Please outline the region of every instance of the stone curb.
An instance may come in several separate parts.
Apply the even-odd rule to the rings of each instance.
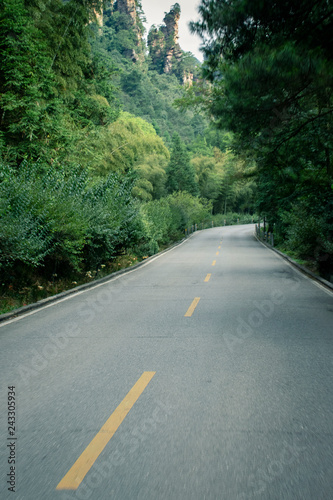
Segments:
[[[113,280],[117,276],[127,273],[135,269],[140,267],[156,257],[161,255],[180,245],[190,238],[193,234],[177,242],[166,249],[153,255],[134,265],[120,270],[103,277],[104,278],[97,279],[91,282],[83,284],[74,288],[43,299],[35,303],[29,304],[4,314],[0,315],[0,323],[20,316],[32,310],[39,309],[46,305],[59,300],[67,296],[72,295],[78,292],[92,288],[100,284]]]
[[[254,232],[254,237],[265,246],[279,255],[285,260],[295,267],[310,278],[318,282],[322,285],[327,288],[331,291],[333,291],[333,284],[317,275],[304,266],[300,264],[299,264],[288,256],[275,248],[271,245],[266,242],[265,242],[258,238],[258,237]]]

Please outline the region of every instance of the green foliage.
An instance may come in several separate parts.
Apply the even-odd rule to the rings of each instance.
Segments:
[[[68,269],[79,270],[83,264],[90,267],[110,258],[122,247],[132,244],[137,236],[137,212],[131,193],[134,181],[129,177],[121,177],[111,173],[105,180],[91,185],[86,171],[78,167],[69,172],[59,166],[44,170],[41,166],[25,163],[18,171],[2,165],[0,172],[0,264],[2,272],[6,272],[19,263],[32,267],[44,266],[64,272]]]
[[[285,225],[286,235],[286,243],[289,249],[298,251],[301,249],[303,256],[308,256],[314,253],[314,249],[318,246],[317,241],[322,238],[325,231],[325,221],[322,219],[318,219],[313,215],[308,215],[307,207],[303,204],[296,205],[293,205],[291,211],[283,213],[281,217]]]
[[[274,9],[266,3],[259,0],[222,0],[218,2],[204,0],[198,8],[202,19],[196,23],[191,23],[192,30],[206,37],[204,52],[210,71],[217,68],[220,54],[228,61],[234,61],[241,58],[246,53],[253,51],[256,46],[263,45],[277,46],[287,39],[304,46],[309,50],[316,49],[319,45],[327,55],[331,54],[332,13],[326,0],[320,0],[314,3],[310,0],[281,0],[274,5]]]
[[[133,180],[131,175],[125,176],[121,176],[114,174],[110,174],[106,179],[93,185],[86,190],[83,197],[83,208],[86,214],[88,223],[84,253],[84,263],[90,267],[95,267],[117,255],[121,249],[128,248],[137,242],[139,237],[141,227],[141,223],[138,217],[137,206],[131,195],[133,187]]]
[[[145,57],[145,48],[139,40],[137,27],[141,31],[137,18],[137,26],[133,26],[131,17],[110,7],[104,10],[104,26],[92,43],[94,54],[98,56],[106,67],[117,65],[118,73],[113,75],[113,80],[121,89],[119,96],[123,110],[140,117],[152,124],[158,134],[169,144],[174,131],[178,132],[187,145],[202,134],[209,121],[201,115],[188,110],[183,112],[174,108],[173,103],[176,97],[181,97],[184,71],[194,74],[196,78],[198,74],[198,61],[189,53],[182,53],[182,57],[175,62],[173,74],[164,74],[163,69],[164,62],[163,57],[159,57],[160,66],[157,71],[152,68],[149,57]],[[137,14],[142,18],[141,6],[137,4]],[[158,32],[163,39],[163,32]]]
[[[173,216],[174,226],[179,232],[190,225],[198,224],[207,219],[210,215],[212,210],[212,206],[210,201],[204,200],[192,195],[187,192],[178,192],[168,196],[170,206]]]
[[[1,25],[0,40],[1,53],[0,102],[1,129],[3,142],[3,153],[8,159],[15,161],[25,156],[36,157],[41,154],[52,156],[61,143],[66,145],[69,134],[64,128],[62,115],[63,107],[57,96],[54,74],[49,71],[52,63],[47,48],[47,44],[40,31],[36,29],[22,0],[5,0],[0,6],[0,21]]]
[[[152,125],[140,118],[125,112],[120,114],[117,120],[109,125],[98,129],[94,128],[85,134],[78,142],[78,148],[80,152],[80,160],[89,167],[92,176],[104,176],[112,172],[125,173],[132,169],[137,172],[138,182],[135,191],[135,195],[144,200],[162,196],[164,192],[165,167],[169,157],[169,152],[161,139],[157,134]],[[69,157],[69,162],[74,162],[77,152],[73,151],[73,156]]]
[[[153,199],[158,199],[166,195],[166,172],[168,161],[168,155],[160,154],[155,153],[145,157],[134,166],[138,177],[134,188],[132,194],[143,201],[147,201]]]
[[[218,148],[214,148],[214,156],[209,157],[205,156],[194,157],[191,162],[194,167],[200,191],[200,196],[213,201],[213,213],[226,213],[227,211],[234,210],[238,212],[253,212],[254,200],[254,195],[256,187],[253,177],[254,166],[250,162],[246,162],[233,154],[229,149],[222,153]]]
[[[182,95],[182,88],[175,75],[158,74],[156,71],[140,72],[134,68],[124,74],[121,79],[121,83],[123,91],[122,101],[124,110],[142,118],[153,124],[156,131],[165,140],[168,145],[171,143],[171,138],[174,132],[177,132],[184,141],[188,144],[196,138],[201,136],[207,126],[207,119],[201,114],[196,114],[190,110],[184,111],[180,111],[173,106],[174,99]]]
[[[199,223],[208,217],[211,211],[211,204],[187,193],[178,192],[160,199],[139,204],[133,197],[134,179],[132,175],[121,175],[113,173],[101,180],[92,182],[87,171],[79,167],[69,170],[55,164],[51,169],[39,164],[24,163],[19,170],[2,165],[0,171],[0,267],[4,281],[17,273],[44,267],[46,277],[55,272],[62,277],[69,272],[93,269],[113,258],[125,249],[132,248],[142,255],[155,253],[160,247],[178,239],[183,233],[185,227],[191,224]]]
[[[169,164],[167,170],[167,188],[169,193],[172,193],[176,191],[185,191],[193,195],[197,195],[199,191],[195,178],[195,173],[190,161],[190,156],[186,149],[185,145],[181,140],[178,134],[174,133],[172,140],[172,149]]]
[[[118,112],[114,89],[110,81],[112,73],[110,64],[106,71],[99,58],[91,55],[89,19],[93,18],[93,9],[98,8],[100,1],[82,3],[73,0],[64,3],[60,0],[51,0],[47,3],[31,1],[26,3],[22,0],[4,0],[0,7],[0,20],[1,24],[0,43],[2,57],[0,63],[0,126],[2,142],[2,158],[18,165],[24,158],[41,159],[50,163],[56,159],[64,160],[69,151],[73,151],[84,127],[91,128],[108,124],[117,117]]]
[[[274,164],[286,161],[286,155],[295,145],[302,154],[293,160],[299,169],[310,162],[320,176],[325,168],[328,182],[332,179],[331,154],[332,145],[330,132],[332,117],[332,56],[329,50],[329,34],[333,25],[332,14],[325,0],[314,3],[304,0],[300,2],[283,0],[274,10],[268,8],[263,2],[234,0],[230,3],[224,0],[220,2],[205,2],[199,7],[203,20],[191,26],[202,36],[211,35],[205,46],[207,58],[204,71],[213,83],[202,98],[219,126],[235,131],[238,150],[246,148],[255,158],[260,170],[271,169]]]
[[[172,213],[167,199],[165,198],[158,200],[150,201],[141,205],[140,210],[145,234],[148,240],[147,243],[143,244],[140,249],[140,253],[151,255],[157,252],[161,245],[169,243],[172,238],[170,230],[172,225]]]
[[[190,102],[206,109],[214,118],[216,124],[221,128],[227,128],[234,133],[233,149],[253,159],[256,163],[257,195],[256,205],[259,213],[266,216],[287,239],[285,243],[300,254],[312,252],[320,267],[327,247],[325,242],[321,251],[314,250],[314,240],[326,241],[321,232],[324,227],[329,243],[332,237],[332,212],[333,194],[331,188],[333,178],[332,159],[332,115],[333,62],[330,47],[332,42],[333,14],[326,0],[310,1],[282,0],[271,8],[265,2],[248,0],[203,1],[200,6],[201,21],[192,24],[192,29],[200,34],[204,39],[206,59],[204,66],[204,76],[212,83],[202,87],[199,99],[193,91],[178,104],[185,105]],[[327,257],[325,266],[329,269],[331,257]],[[323,211],[322,206],[331,207]],[[306,220],[300,225],[303,216]],[[318,227],[313,223],[319,221]]]
[[[324,207],[330,211],[330,218],[327,217],[326,210],[321,213],[318,206],[311,206],[305,199],[292,204],[291,209],[280,213],[280,218],[283,225],[284,236],[283,243],[284,248],[293,251],[295,256],[303,258],[316,263],[319,271],[326,278],[330,280],[333,268],[333,243],[332,238],[333,230],[332,205]]]
[[[210,216],[211,208],[210,203],[193,196],[186,192],[179,192],[170,195],[159,200],[150,201],[141,205],[141,214],[146,240],[139,246],[139,250],[142,255],[146,254],[151,255],[159,250],[160,247],[168,244],[181,238],[184,234],[184,229],[193,224],[200,224]]]
[[[150,63],[149,66],[151,70],[156,70],[159,74],[163,74],[165,65],[165,37],[163,32],[154,25],[152,25],[149,31],[147,40],[149,48]]]
[[[144,15],[142,11],[142,7],[140,2],[136,2],[136,19],[134,24],[130,15],[113,8],[112,5],[104,11],[104,23],[103,34],[106,34],[108,38],[108,42],[105,48],[110,52],[117,52],[122,56],[133,60],[134,61],[143,61],[145,48],[142,38],[145,30],[143,23],[144,19]]]
[[[243,224],[247,224],[256,223],[258,220],[258,216],[255,214],[250,214],[234,212],[229,212],[225,214],[216,214],[211,217],[214,227],[219,226]]]

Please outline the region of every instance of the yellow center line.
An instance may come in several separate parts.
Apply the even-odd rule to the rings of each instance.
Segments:
[[[215,259],[212,263],[212,266],[215,266],[216,262],[216,261]]]
[[[211,273],[208,273],[204,281],[204,282],[208,282],[211,276]]]
[[[219,248],[217,249],[221,249],[221,245],[217,247]]]
[[[217,257],[219,254],[218,250],[216,253]]]
[[[200,297],[196,297],[192,302],[192,303],[185,314],[185,317],[189,317],[192,316],[193,313],[200,299]]]
[[[156,372],[144,372],[116,409],[102,427],[68,472],[59,483],[56,488],[58,490],[76,490],[82,482],[84,478],[116,431],[126,416],[146,387]]]

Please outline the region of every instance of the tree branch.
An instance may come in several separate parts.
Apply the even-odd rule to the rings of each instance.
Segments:
[[[332,109],[324,113],[311,118],[301,125],[291,133],[288,137],[284,139],[274,148],[273,153],[277,152],[277,151],[283,144],[287,142],[292,138],[296,136],[303,128],[318,119],[333,113]]]

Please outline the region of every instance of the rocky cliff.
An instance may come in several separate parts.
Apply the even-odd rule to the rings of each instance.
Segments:
[[[163,20],[164,24],[157,28],[153,26],[150,31],[148,37],[148,47],[153,67],[160,72],[169,73],[172,71],[175,62],[181,59],[182,52],[178,42],[179,37],[178,33],[179,29],[179,22],[181,9],[178,3],[177,2],[165,16]]]
[[[129,23],[132,27],[132,30],[135,36],[135,49],[128,49],[126,55],[134,62],[143,62],[145,56],[143,52],[142,47],[143,27],[140,21],[137,10],[137,4],[136,0],[117,0],[114,4],[115,11],[128,17]]]
[[[180,7],[177,2],[171,9],[169,13],[166,14],[163,20],[164,26],[162,25],[160,29],[164,35],[165,43],[165,51],[164,72],[169,74],[172,70],[173,66],[173,57],[177,60],[181,60],[182,52],[180,46],[178,42],[179,38],[179,31]]]
[[[181,83],[191,86],[193,79],[193,72],[195,63],[189,64],[185,63],[186,57],[188,61],[187,53],[183,52],[179,44],[179,23],[181,11],[179,3],[175,3],[164,17],[163,22],[159,27],[152,26],[149,32],[147,41],[150,59],[150,69],[156,70],[161,74],[175,74]],[[121,52],[125,57],[130,59],[134,62],[143,62],[145,59],[145,48],[143,38],[144,29],[142,20],[144,15],[142,11],[141,4],[136,0],[110,0],[108,9],[106,12],[106,26],[111,27],[115,29],[116,34],[121,33],[121,38],[124,42]],[[100,28],[103,24],[103,16],[98,16],[97,21]]]
[[[117,3],[117,10],[121,13],[127,14],[131,17],[133,25],[136,25],[136,19],[137,15],[136,10],[136,4],[135,0],[117,0],[116,5]]]
[[[183,67],[184,52],[182,51],[178,41],[179,39],[179,22],[181,11],[179,4],[175,3],[171,8],[169,12],[165,14],[162,25],[158,27],[152,26],[148,36],[148,47],[151,60],[151,68],[156,70],[160,73],[175,74],[185,85],[191,85],[193,81],[193,73]]]

